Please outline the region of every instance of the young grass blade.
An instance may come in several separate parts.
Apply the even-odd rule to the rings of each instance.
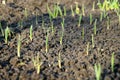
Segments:
[[[92,14],[90,12],[90,25],[91,25],[93,21]]]
[[[71,10],[73,18],[75,16],[74,11],[72,5],[71,6]]]
[[[64,5],[64,16],[66,16],[66,9]]]
[[[95,8],[95,0],[93,3],[92,9],[94,12]]]
[[[60,69],[61,67],[61,55],[59,51],[58,60],[58,65]]]
[[[97,18],[94,23],[94,35],[96,35],[96,30]]]
[[[95,70],[96,80],[100,80],[101,74],[101,65],[100,64],[96,65],[96,63],[94,67]]]
[[[21,37],[22,36],[18,35],[17,46],[17,56],[20,57],[20,53],[21,45]]]
[[[111,67],[113,73],[114,71],[114,61],[115,63],[114,56],[114,52],[112,53],[111,62]]]
[[[76,6],[75,12],[77,12],[75,13],[79,15],[80,14],[80,10],[78,6],[78,2],[75,2]]]
[[[78,28],[81,24],[82,18],[82,14],[79,15],[79,19]]]
[[[11,36],[10,29],[9,30],[8,25],[5,30],[5,42],[7,45],[8,41],[8,36]]]
[[[82,13],[84,17],[85,15],[85,8],[83,4],[82,6]]]
[[[48,53],[48,46],[49,48],[48,42],[49,30],[47,31],[46,40],[46,53]]]
[[[33,57],[32,60],[34,66],[37,72],[38,75],[40,72],[41,67],[42,63],[39,55],[38,53],[37,56]]]

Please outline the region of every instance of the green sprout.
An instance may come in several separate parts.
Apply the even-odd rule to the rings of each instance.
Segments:
[[[92,14],[90,12],[90,25],[91,25],[93,21]]]
[[[94,35],[96,35],[96,30],[97,18],[94,23]]]
[[[33,26],[31,24],[30,31],[29,30],[30,34],[29,36],[31,41],[32,41],[33,35]]]
[[[60,38],[60,45],[62,45],[64,33],[62,30]]]
[[[100,64],[96,65],[96,63],[94,67],[95,70],[96,80],[100,80],[101,74],[101,65]]]
[[[94,49],[95,44],[94,46],[94,35],[92,33],[92,46]]]
[[[21,45],[21,37],[22,36],[18,35],[17,46],[17,56],[20,57],[20,53]]]
[[[82,6],[82,13],[84,17],[85,15],[85,8],[83,4]]]
[[[47,31],[46,40],[46,53],[48,53],[48,49],[49,47],[48,42],[49,30]]]
[[[76,6],[75,12],[77,12],[75,13],[79,15],[80,14],[80,10],[78,6],[78,2],[75,2]]]
[[[49,14],[52,18],[56,18],[60,13],[61,17],[63,15],[62,12],[61,8],[59,7],[59,3],[56,4],[58,5],[54,5],[54,7],[53,11],[51,11],[47,3],[47,10]]]
[[[37,56],[33,57],[32,60],[35,70],[36,69],[38,75],[40,72],[41,67],[42,63],[39,55],[38,53]]]
[[[100,15],[100,21],[104,20],[103,19],[103,12],[101,12]]]
[[[66,16],[66,9],[64,5],[64,16]]]
[[[2,34],[3,37],[4,35],[4,30],[3,30],[1,22],[0,23],[0,30]]]
[[[65,22],[64,17],[61,23],[63,33],[64,31],[64,26]]]
[[[71,6],[71,10],[73,18],[75,15],[72,5]]]
[[[55,30],[53,24],[53,22],[51,22],[51,23],[52,35],[54,34]]]
[[[82,38],[84,41],[84,33],[85,35],[84,30],[84,26],[82,29]]]
[[[82,17],[81,13],[79,16],[79,20],[78,27],[81,25]]]
[[[61,67],[61,55],[59,51],[58,60],[58,65],[60,69]]]
[[[24,13],[26,20],[28,16],[28,14],[27,9],[25,7]]]
[[[120,5],[118,0],[104,0],[103,4],[102,2],[101,4],[100,0],[98,0],[98,3],[97,4],[99,8],[100,9],[104,11],[105,9],[105,11],[112,10],[118,10],[119,9],[119,5]]]
[[[5,42],[7,45],[8,41],[8,37],[11,36],[11,32],[8,26],[7,26],[5,30]]]
[[[93,3],[92,9],[94,12],[95,8],[95,0]]]
[[[114,56],[114,52],[112,53],[111,62],[111,67],[113,73],[114,71],[114,61],[115,63]]]

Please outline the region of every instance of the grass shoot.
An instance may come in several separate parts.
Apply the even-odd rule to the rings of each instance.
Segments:
[[[58,65],[61,70],[61,53],[59,51],[58,58]]]
[[[96,30],[97,18],[94,23],[94,35],[96,35]]]
[[[90,12],[90,26],[92,24],[93,20],[92,14]]]
[[[79,18],[78,27],[81,26],[82,16],[80,13]]]
[[[22,36],[18,35],[17,46],[17,56],[20,57],[20,53],[21,45],[21,37]]]
[[[30,32],[29,34],[31,35],[29,35],[31,42],[33,38],[33,26],[31,25],[30,29],[29,33]]]
[[[49,47],[48,42],[49,30],[47,31],[46,40],[46,53],[48,53],[48,49]]]
[[[111,67],[113,73],[114,71],[114,61],[115,63],[114,56],[114,52],[112,53],[111,62]]]
[[[101,74],[101,65],[99,64],[97,65],[96,63],[94,67],[95,70],[96,80],[100,80]]]
[[[37,56],[33,57],[32,60],[35,70],[36,69],[38,75],[40,72],[41,67],[42,63],[39,55],[38,53]]]
[[[71,6],[71,11],[73,18],[75,15],[72,5]]]

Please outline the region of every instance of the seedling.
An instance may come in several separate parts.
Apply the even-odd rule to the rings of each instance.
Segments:
[[[95,70],[96,80],[100,80],[101,74],[101,65],[100,64],[96,65],[96,63],[94,67]]]
[[[48,42],[49,30],[47,31],[46,40],[46,53],[48,53],[48,49],[49,47]]]
[[[99,8],[100,9],[104,11],[105,10],[106,11],[111,10],[115,10],[119,9],[119,1],[117,0],[104,0],[103,4],[102,2],[101,4],[100,0],[98,0],[98,3],[97,4]]]
[[[115,63],[114,56],[114,52],[112,53],[111,62],[111,67],[113,73],[114,71],[114,61]]]
[[[63,39],[63,37],[64,33],[62,32],[61,31],[60,41],[60,45],[62,45]]]
[[[36,69],[38,75],[40,72],[41,67],[42,63],[39,55],[38,53],[37,56],[33,57],[32,60],[35,70]]]
[[[11,32],[8,26],[7,26],[5,30],[5,42],[7,45],[8,41],[8,37],[11,36]]]
[[[109,30],[110,24],[110,20],[108,16],[107,17],[107,30]]]
[[[49,14],[52,18],[56,18],[58,15],[59,13],[62,17],[62,11],[60,7],[59,8],[59,3],[56,4],[58,5],[54,5],[54,10],[52,12],[50,9],[47,3],[47,10]]]
[[[82,29],[82,38],[84,41],[84,33],[85,35],[84,30],[84,26]]]
[[[28,16],[28,14],[27,9],[25,7],[24,13],[26,20]]]
[[[100,15],[100,21],[104,20],[103,19],[103,12],[101,12]]]
[[[61,70],[61,55],[59,51],[58,60],[58,65]]]
[[[66,16],[66,9],[64,5],[64,16]]]
[[[33,26],[31,24],[30,31],[29,30],[30,34],[29,36],[31,41],[32,41],[33,35]]]
[[[97,18],[94,23],[94,35],[96,35],[96,30]]]
[[[61,23],[63,33],[64,31],[64,20],[65,22],[64,17]]]
[[[78,27],[81,25],[82,17],[81,13],[79,16],[79,20]]]
[[[53,24],[53,22],[51,22],[51,24],[52,34],[54,34],[55,30]]]
[[[91,25],[93,21],[92,14],[90,12],[90,25]]]
[[[92,35],[92,46],[94,49],[95,44],[94,46],[94,35],[92,33],[91,37]]]
[[[71,10],[73,18],[75,15],[72,5],[71,6]]]
[[[92,9],[94,12],[95,8],[95,0],[93,3]]]
[[[77,12],[75,13],[79,15],[80,14],[80,10],[78,6],[78,2],[75,2],[76,6],[75,12]]]
[[[82,6],[82,13],[84,17],[85,15],[85,8],[83,4]]]
[[[18,35],[17,46],[17,56],[20,57],[20,54],[21,50],[20,52],[21,48],[21,37],[22,36]]]
[[[3,37],[4,35],[4,31],[2,27],[1,22],[0,23],[0,30],[2,34]]]

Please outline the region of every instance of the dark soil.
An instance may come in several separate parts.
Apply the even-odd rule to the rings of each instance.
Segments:
[[[102,22],[99,17],[101,12],[98,8],[96,4],[95,9],[95,11],[92,11],[92,7],[93,1],[98,1],[94,0],[75,0],[79,2],[79,7],[80,9],[83,3],[85,7],[85,15],[82,19],[81,26],[78,26],[78,22],[79,18],[79,15],[71,16],[70,7],[71,5],[75,6],[74,0],[58,0],[60,2],[60,6],[65,6],[67,9],[67,16],[64,17],[65,21],[65,29],[63,39],[63,45],[60,45],[60,33],[62,29],[61,26],[62,19],[60,16],[52,20],[55,30],[54,34],[53,34],[50,29],[49,34],[49,50],[47,54],[45,50],[45,45],[47,30],[51,25],[48,13],[47,12],[46,8],[47,2],[52,10],[53,9],[53,5],[57,3],[57,0],[9,0],[8,1],[6,5],[0,4],[0,17],[1,15],[0,21],[4,30],[6,26],[9,26],[13,33],[11,37],[9,37],[9,44],[5,44],[4,39],[4,38],[0,33],[0,80],[96,80],[94,66],[96,64],[101,64],[101,69],[102,73],[101,76],[101,80],[120,80],[120,24],[118,20],[118,18],[115,12],[113,11],[109,11],[107,12],[107,16],[109,16],[110,20],[110,27],[111,28],[107,29],[107,18],[103,18]],[[92,46],[91,39],[91,34],[93,34],[93,23],[90,26],[89,17],[90,12],[93,16],[93,22],[97,19],[97,33],[94,37],[95,45],[94,49]],[[41,59],[42,64],[41,67],[40,72],[38,75],[32,61],[32,58],[36,56],[38,54],[39,54]],[[22,38],[21,52],[21,56],[19,59],[17,56],[17,44],[18,34],[21,34]],[[113,51],[115,54],[114,72],[112,72],[111,67],[111,58]],[[29,29],[30,25],[33,25],[33,39],[32,42],[29,38]],[[61,55],[61,68],[59,68],[58,63],[58,58],[59,52]],[[87,56],[86,49],[88,42],[90,43],[90,46],[88,55]],[[28,13],[28,15],[26,19],[24,13],[24,12],[25,8],[27,9]],[[85,31],[85,35],[83,40],[82,36],[82,31],[83,27]],[[17,24],[21,21],[22,21],[23,26],[22,27]],[[42,18],[44,21],[44,26],[42,26]],[[36,14],[38,21],[36,25]]]

